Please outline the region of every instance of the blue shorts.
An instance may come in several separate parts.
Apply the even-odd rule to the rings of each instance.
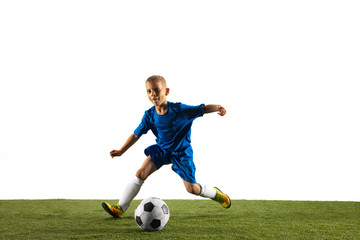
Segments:
[[[195,177],[195,173],[196,169],[193,160],[193,152],[191,146],[181,152],[169,152],[163,149],[156,144],[148,147],[144,151],[146,156],[150,156],[152,161],[155,165],[157,169],[160,169],[163,165],[172,164],[172,170],[175,172],[184,180],[191,183],[197,183]]]

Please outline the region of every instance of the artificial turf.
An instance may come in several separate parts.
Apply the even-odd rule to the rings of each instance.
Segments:
[[[121,239],[269,239],[360,239],[360,202],[354,202],[289,201],[233,200],[231,208],[225,210],[218,204],[210,200],[165,200],[170,210],[170,219],[167,225],[163,230],[156,232],[143,232],[136,224],[133,214],[139,200],[135,200],[128,210],[124,219],[116,219],[107,214],[101,207],[102,200],[0,200],[0,239]]]

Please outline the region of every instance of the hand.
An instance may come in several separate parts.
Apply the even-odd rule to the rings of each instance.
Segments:
[[[110,153],[111,157],[113,158],[117,156],[121,156],[122,154],[123,153],[119,150],[112,150]]]
[[[218,115],[223,116],[226,114],[226,109],[224,107],[220,106],[218,106]]]

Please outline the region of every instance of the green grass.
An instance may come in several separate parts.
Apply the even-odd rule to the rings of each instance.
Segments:
[[[102,209],[100,200],[0,200],[0,239],[110,239],[227,239],[360,239],[360,202],[321,202],[299,201],[261,201],[233,200],[231,209],[224,209],[215,202],[208,200],[165,200],[170,210],[170,219],[166,227],[158,232],[143,232],[136,224],[133,216],[134,210],[139,201],[134,201],[130,207],[124,219],[114,219]]]

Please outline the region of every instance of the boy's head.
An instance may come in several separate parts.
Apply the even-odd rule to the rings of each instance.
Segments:
[[[167,86],[165,78],[159,75],[152,75],[154,76],[150,76],[146,81],[147,82],[161,82],[166,88]]]
[[[167,103],[166,97],[169,93],[170,89],[168,88],[165,80],[164,77],[157,75],[153,75],[147,79],[145,83],[146,85],[146,89],[149,100],[156,106],[160,106]]]

